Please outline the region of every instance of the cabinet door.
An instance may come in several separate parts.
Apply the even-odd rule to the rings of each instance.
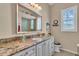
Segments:
[[[43,48],[42,46],[43,50],[43,56],[48,56],[49,54],[49,49],[48,51],[49,47],[49,41],[48,40],[43,43]]]
[[[50,38],[49,41],[49,53],[50,55],[54,54],[54,39]]]
[[[37,56],[42,56],[42,43],[41,43],[37,45]]]
[[[43,50],[43,56],[52,56],[50,55],[54,54],[54,41],[51,39],[49,39],[45,41],[42,48]]]
[[[35,50],[36,51],[35,46],[34,45],[33,47],[31,47],[27,49],[17,53],[12,56],[35,56],[36,54]]]
[[[26,50],[24,56],[35,56],[36,54],[35,50],[36,51],[35,46],[34,45],[33,47],[32,47],[28,49],[27,48],[27,52]]]
[[[42,47],[42,55],[45,56],[46,52],[47,48],[46,50],[46,44],[47,43],[43,42]]]

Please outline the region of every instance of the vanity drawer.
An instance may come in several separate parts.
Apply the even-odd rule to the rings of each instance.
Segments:
[[[17,53],[12,56],[30,56],[34,55],[32,56],[36,55],[35,50],[35,46],[31,47],[27,49]]]

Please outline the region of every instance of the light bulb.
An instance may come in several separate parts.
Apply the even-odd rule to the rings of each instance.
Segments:
[[[39,10],[41,10],[42,9],[40,5],[39,7],[39,5],[34,3],[30,3],[30,4],[32,7],[33,8]]]

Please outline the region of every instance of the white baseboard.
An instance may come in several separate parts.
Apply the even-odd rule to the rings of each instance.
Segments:
[[[78,53],[67,49],[62,48],[61,50],[62,50],[75,54],[76,54]]]

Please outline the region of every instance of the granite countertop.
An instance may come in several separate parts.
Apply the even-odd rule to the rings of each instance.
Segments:
[[[4,56],[13,54],[19,51],[32,45],[33,45],[33,43],[32,39],[28,39],[24,42],[22,42],[18,40],[7,43],[0,44],[0,48],[1,46],[0,51],[0,56]]]
[[[23,42],[19,40],[14,41],[6,43],[0,44],[0,56],[9,56],[14,54],[24,49],[26,49],[34,45],[39,44],[39,43],[44,41],[48,39],[43,39],[41,38],[43,40],[40,40],[40,38],[36,38],[32,39],[27,39]],[[36,39],[38,39],[38,41],[36,43],[35,40]]]

